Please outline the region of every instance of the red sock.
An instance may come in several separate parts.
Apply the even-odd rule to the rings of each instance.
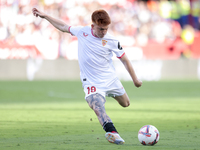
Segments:
[[[119,132],[113,131],[110,133],[117,133]]]

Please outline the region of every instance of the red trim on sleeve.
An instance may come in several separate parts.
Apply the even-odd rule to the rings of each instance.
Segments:
[[[120,59],[121,58],[125,55],[125,51],[120,57],[116,57]]]
[[[72,36],[74,36],[71,32],[70,30],[71,26],[69,26],[68,31]]]
[[[70,31],[71,25],[70,27],[69,25],[68,32],[71,33]]]

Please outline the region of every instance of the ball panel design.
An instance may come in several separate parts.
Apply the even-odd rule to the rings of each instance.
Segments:
[[[159,132],[158,130],[155,126],[151,125],[147,125],[143,126],[139,131],[138,134],[138,138],[141,144],[144,145],[154,145],[158,142],[159,138],[160,134],[159,136]]]

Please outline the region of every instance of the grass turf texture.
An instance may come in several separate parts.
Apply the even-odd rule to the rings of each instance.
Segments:
[[[132,82],[122,82],[130,98],[131,104],[128,108],[122,108],[113,98],[107,98],[106,106],[107,114],[110,116],[121,136],[125,141],[125,145],[115,145],[108,142],[104,137],[105,133],[100,125],[96,116],[85,101],[83,92],[80,81],[36,81],[32,82],[24,81],[0,81],[0,150],[37,150],[35,149],[45,150],[100,150],[104,149],[139,150],[155,149],[160,150],[196,150],[200,149],[200,81],[186,81],[144,82],[141,88],[135,88]],[[153,124],[160,132],[160,141],[154,146],[144,146],[140,144],[137,138],[137,134],[142,125]]]

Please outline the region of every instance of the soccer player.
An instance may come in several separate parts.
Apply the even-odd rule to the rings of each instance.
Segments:
[[[132,79],[135,86],[139,88],[142,84],[142,81],[138,80],[134,70],[122,47],[120,46],[120,42],[113,36],[108,33],[108,29],[111,22],[110,18],[108,14],[105,10],[98,10],[94,11],[91,17],[92,21],[91,26],[71,26],[42,12],[35,8],[33,8],[32,11],[35,16],[43,18],[50,22],[54,27],[63,32],[69,33],[78,38],[78,58],[80,69],[80,76],[84,90],[85,94],[85,98],[91,109],[93,109],[97,116],[99,121],[103,128],[106,132],[105,136],[108,141],[112,143],[119,144],[124,144],[125,141],[121,138],[112,121],[106,113],[105,108],[106,96],[113,97],[123,107],[127,107],[131,104],[128,96],[120,81],[115,73],[115,69],[113,65],[112,60],[113,52],[120,59],[129,73]]]

